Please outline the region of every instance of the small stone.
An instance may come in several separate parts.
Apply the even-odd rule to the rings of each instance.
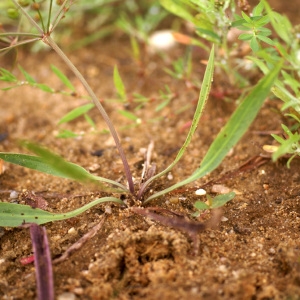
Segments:
[[[10,195],[10,199],[17,199],[19,194],[17,194],[19,193],[15,191],[11,191]]]
[[[266,174],[265,170],[260,170],[259,173],[259,175],[265,175]]]
[[[72,228],[71,228],[68,230],[68,234],[76,234],[77,232],[73,226]]]
[[[263,188],[266,190],[270,189],[269,188],[269,184],[263,184]]]
[[[224,222],[228,221],[228,218],[224,216],[222,216],[221,219],[222,222]]]
[[[58,294],[57,300],[74,300],[76,299],[76,295],[72,293],[68,292],[64,292],[66,293],[63,293],[59,295]]]
[[[88,171],[94,172],[100,169],[100,165],[96,163],[92,165],[88,168],[90,170]]]
[[[195,191],[195,194],[199,196],[204,195],[206,195],[206,191],[203,189],[199,189]]]
[[[218,185],[216,184],[212,186],[212,190],[210,190],[214,193],[217,193],[224,194],[228,193],[232,190],[227,187],[223,185]]]
[[[180,200],[176,197],[173,197],[169,199],[169,202],[173,204],[177,204],[179,201]]]
[[[172,173],[168,173],[167,178],[169,180],[173,180],[173,176]]]
[[[105,206],[105,213],[110,214],[112,213],[112,209],[110,205],[106,205],[108,206]]]
[[[161,30],[154,32],[149,38],[149,48],[150,52],[163,51],[169,50],[173,48],[176,44],[176,42],[171,30]]]
[[[219,271],[224,272],[228,271],[227,270],[227,267],[224,265],[220,265],[219,267]]]
[[[270,254],[275,254],[276,252],[277,251],[273,248],[270,248],[269,251]]]

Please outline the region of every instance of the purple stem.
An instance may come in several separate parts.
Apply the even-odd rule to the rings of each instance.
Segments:
[[[53,275],[51,258],[49,245],[45,227],[42,227],[38,225],[33,223],[30,227],[30,233],[33,247],[34,257],[35,271],[36,275],[37,289],[38,300],[54,300],[54,290]]]

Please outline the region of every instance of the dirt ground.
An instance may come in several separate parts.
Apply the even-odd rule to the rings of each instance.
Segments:
[[[267,132],[278,132],[284,117],[279,113],[280,103],[273,99],[267,99],[259,115],[250,129],[216,171],[184,188],[153,201],[147,206],[157,206],[179,212],[192,220],[193,202],[205,199],[194,192],[208,181],[214,182],[204,187],[213,196],[215,185],[219,184],[238,193],[236,197],[223,207],[221,221],[217,229],[208,229],[198,234],[200,242],[195,256],[193,242],[187,234],[142,217],[112,205],[112,214],[107,214],[105,223],[96,235],[64,261],[54,265],[55,292],[57,299],[261,299],[300,299],[300,187],[299,160],[295,159],[288,170],[285,158],[273,163],[268,159],[262,166],[249,165],[253,167],[218,180],[226,172],[236,170],[250,159],[263,153],[261,147],[274,141]],[[140,178],[145,148],[154,140],[153,161],[161,171],[174,159],[188,132],[187,125],[192,119],[199,91],[187,87],[184,82],[170,78],[161,67],[167,63],[158,55],[146,56],[142,67],[132,60],[128,39],[119,33],[85,48],[69,54],[71,59],[83,73],[103,103],[117,128],[135,178]],[[111,179],[124,181],[122,165],[110,136],[102,132],[106,127],[96,109],[92,110],[90,114],[97,126],[96,132],[82,117],[66,125],[57,125],[58,120],[72,109],[88,101],[80,97],[64,96],[60,94],[48,94],[28,86],[23,86],[6,92],[0,92],[1,103],[0,118],[0,151],[11,152],[26,152],[17,142],[25,139],[39,143],[96,174]],[[5,164],[5,171],[0,177],[0,201],[11,201],[11,190],[19,193],[18,202],[24,203],[23,191],[33,192],[47,201],[47,210],[55,212],[68,211],[86,204],[96,197],[106,195],[92,187],[46,175],[10,164]],[[207,106],[194,139],[185,156],[171,173],[154,184],[152,190],[157,191],[187,177],[195,170],[214,138],[233,112],[239,91],[229,85],[225,78],[216,76]],[[22,265],[21,259],[32,254],[29,230],[16,228],[0,228],[0,299],[36,299],[36,286],[33,264]],[[45,225],[49,239],[53,259],[57,258],[68,248],[100,221],[109,209],[108,205],[99,205],[75,218]],[[65,71],[74,84],[78,94],[84,95],[84,89],[52,51],[36,54],[20,51],[18,57],[20,64],[41,83],[47,83],[58,90],[64,88],[50,70],[50,63]],[[134,112],[135,102],[125,108],[135,113],[141,120],[141,124],[135,124],[122,116],[116,111],[124,108],[121,102],[107,101],[116,97],[112,76],[114,64],[117,64],[129,94],[140,93],[153,99],[140,109]],[[157,98],[158,92],[167,83],[175,96],[166,108],[159,112],[154,111],[160,102]],[[195,49],[193,78],[202,78],[204,68],[200,61],[205,58],[202,52]],[[78,138],[64,139],[56,137],[59,129],[66,129],[85,134]],[[167,55],[177,58],[183,53],[183,48],[178,46]],[[218,96],[220,91],[226,91],[232,99],[228,102]],[[210,218],[210,212],[198,219],[200,223]]]

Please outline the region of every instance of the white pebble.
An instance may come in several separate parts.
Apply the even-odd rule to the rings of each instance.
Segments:
[[[11,191],[10,195],[10,199],[17,199],[18,197],[18,192],[14,191]]]
[[[203,189],[199,189],[195,191],[195,194],[199,196],[204,195],[206,195],[206,191]]]
[[[150,51],[152,52],[165,50],[169,50],[173,48],[176,44],[176,41],[173,35],[171,30],[159,30],[161,31],[157,31],[152,34],[149,39],[149,43]]]
[[[168,173],[167,178],[169,180],[173,180],[173,175],[170,173]]]

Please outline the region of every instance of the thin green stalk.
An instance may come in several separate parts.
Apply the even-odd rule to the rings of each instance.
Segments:
[[[25,36],[34,37],[39,37],[41,40],[41,35],[39,34],[28,33],[16,32],[4,32],[6,33],[2,33],[1,32],[0,37],[4,37],[9,36],[7,37],[14,36],[22,36],[27,37]]]
[[[88,83],[79,71],[70,60],[58,46],[53,39],[49,36],[44,36],[43,41],[47,44],[59,55],[80,81],[83,85],[90,96],[93,102],[100,112],[110,131],[115,142],[117,148],[119,152],[124,168],[125,174],[127,179],[130,192],[134,194],[134,186],[131,172],[124,152],[115,128],[112,123],[106,112]]]
[[[40,40],[42,39],[40,38],[34,38],[36,39],[32,39],[20,42],[16,44],[8,46],[9,47],[2,48],[1,47],[0,52],[2,52],[6,50],[11,50],[12,48],[19,47],[21,45],[27,44],[33,42]]]
[[[64,9],[66,5],[69,0],[65,0],[58,11],[54,17],[52,21],[52,25],[50,31],[50,32],[54,31],[54,30],[59,23],[61,19],[64,15],[63,13],[62,15],[62,12]]]
[[[52,8],[53,0],[50,0],[49,10],[47,24],[47,32],[51,31],[50,30],[50,24],[51,20]]]
[[[44,34],[46,31],[46,29],[44,23],[43,18],[39,9],[37,9],[37,11],[39,18],[40,19]],[[36,1],[34,0],[33,1],[36,5]]]

